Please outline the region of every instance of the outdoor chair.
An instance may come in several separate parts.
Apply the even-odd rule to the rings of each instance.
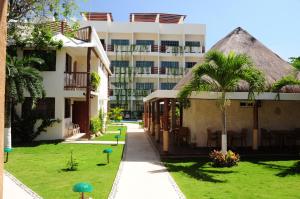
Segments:
[[[248,129],[244,128],[243,128],[240,133],[235,132],[231,134],[230,135],[230,144],[233,145],[234,145],[235,141],[240,142],[240,146],[242,147],[247,146],[247,137]]]
[[[67,135],[68,137],[76,134],[80,133],[80,126],[77,124],[70,123],[70,125],[68,129],[68,134]]]
[[[214,147],[212,146],[218,147],[220,142],[220,139],[221,131],[217,131],[213,132],[212,130],[208,128],[207,131],[207,147]]]
[[[181,145],[183,144],[188,145],[189,143],[190,132],[188,127],[179,127],[178,130],[177,130],[173,133],[175,133],[175,141],[177,145]]]
[[[265,144],[265,143],[269,144],[267,146],[271,146],[273,138],[272,134],[265,129],[263,128],[261,128],[261,144],[262,146],[266,146]]]

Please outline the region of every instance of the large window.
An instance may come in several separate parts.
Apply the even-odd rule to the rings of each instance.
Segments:
[[[71,114],[71,100],[66,98],[65,99],[65,113],[64,114],[65,118],[70,118]]]
[[[111,41],[111,45],[129,45],[129,40],[119,39],[112,39]]]
[[[154,45],[154,40],[136,40],[136,45]]]
[[[152,83],[136,83],[136,89],[139,90],[152,90],[154,88],[154,84]]]
[[[129,67],[129,61],[111,61],[111,66],[114,67]]]
[[[56,51],[54,50],[24,50],[23,53],[24,58],[29,57],[35,57],[44,60],[44,63],[42,64],[35,63],[31,66],[41,71],[55,71],[56,69]]]
[[[161,83],[160,85],[160,89],[163,90],[172,90],[176,84],[177,83]]]
[[[179,41],[167,40],[162,40],[161,42],[161,46],[179,46]]]
[[[136,61],[136,67],[153,67],[154,66],[154,62],[152,61]]]
[[[185,62],[185,67],[188,68],[192,68],[197,62]]]
[[[26,98],[23,104],[22,105],[22,117],[26,117],[26,115],[30,114],[31,111],[34,111],[33,112],[41,117],[44,117],[54,119],[55,117],[55,98],[46,98],[38,100],[36,104],[34,109],[32,109],[32,98]]]
[[[200,47],[200,41],[186,41],[185,44],[185,46],[198,47]]]
[[[66,54],[66,61],[65,68],[65,72],[69,73],[72,72],[72,57],[68,54]]]
[[[161,63],[161,67],[164,68],[179,68],[179,62],[171,61],[162,61]]]

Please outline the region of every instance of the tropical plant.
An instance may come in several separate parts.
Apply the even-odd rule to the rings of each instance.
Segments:
[[[118,122],[122,120],[123,118],[123,111],[125,110],[119,107],[114,107],[116,108],[112,108],[109,112],[108,114],[110,119]]]
[[[40,75],[39,71],[30,66],[37,63],[41,64],[44,62],[40,59],[34,58],[30,58],[18,59],[17,57],[13,57],[7,56],[6,65],[6,74],[5,97],[5,144],[7,147],[11,147],[11,114],[12,106],[18,103],[23,102],[24,98],[24,90],[28,91],[29,95],[30,95],[34,103],[38,99],[42,98],[44,96],[43,81],[42,77]]]
[[[100,121],[100,132],[104,132],[105,123],[105,119],[106,115],[102,109],[100,109],[98,116],[98,117]]]
[[[213,150],[209,155],[210,158],[214,167],[231,167],[237,165],[240,160],[240,157],[238,153],[235,153],[230,150],[228,150],[225,154],[221,151]]]
[[[99,132],[101,128],[101,122],[99,118],[97,117],[95,117],[91,119],[90,124],[90,129],[93,134],[95,134]]]
[[[280,100],[280,96],[279,93],[282,88],[286,86],[300,85],[300,80],[298,80],[295,76],[291,75],[289,75],[284,77],[283,77],[275,82],[271,87],[271,92],[275,92],[277,93],[276,98],[278,100]]]
[[[237,91],[240,81],[244,81],[248,83],[249,87],[248,92],[249,92],[248,99],[254,99],[255,92],[260,92],[264,90],[265,80],[263,73],[257,69],[253,67],[253,64],[251,60],[247,55],[243,54],[235,54],[233,51],[226,55],[221,52],[217,51],[211,51],[206,54],[204,63],[197,65],[193,71],[193,76],[191,81],[186,85],[182,88],[178,95],[179,100],[180,100],[185,108],[189,105],[189,97],[193,91],[211,91],[220,92],[221,96],[218,101],[218,105],[222,113],[222,121],[223,125],[222,134],[222,152],[226,154],[227,148],[227,107],[230,106],[230,101],[225,94],[228,92],[232,92]]]
[[[299,71],[300,69],[300,56],[298,57],[293,57],[289,58],[290,62],[293,67]]]
[[[101,79],[98,73],[96,72],[92,72],[91,75],[91,85],[93,90],[97,90],[100,84]]]
[[[63,170],[70,171],[74,171],[78,170],[78,166],[79,164],[75,158],[73,156],[73,150],[71,150],[70,153],[70,159],[67,163],[66,165],[66,169]]]

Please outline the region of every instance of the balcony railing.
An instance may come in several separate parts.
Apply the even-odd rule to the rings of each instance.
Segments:
[[[87,86],[87,72],[65,72],[64,77],[64,86],[65,90],[75,90],[77,89],[81,90],[86,88]]]
[[[172,75],[177,76],[182,75],[187,73],[189,69],[187,68],[181,68],[183,67],[175,68],[161,67],[159,68],[155,66],[151,66],[153,67],[136,67],[133,69],[134,71],[134,75],[148,75],[152,74],[153,75],[157,74],[166,75]],[[131,68],[129,70],[128,68],[130,67],[112,67],[111,70],[113,73],[114,74],[130,74],[132,70]]]
[[[148,95],[155,90],[151,89],[132,89],[134,90],[130,89],[110,89],[109,93],[111,97],[112,96],[118,96],[124,98],[125,98],[125,96],[131,97],[130,96],[132,95],[134,97],[143,97]]]

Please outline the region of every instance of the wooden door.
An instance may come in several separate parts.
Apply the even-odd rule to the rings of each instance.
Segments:
[[[87,125],[87,121],[88,119],[86,117],[87,114],[86,105],[85,101],[74,101],[73,105],[72,120],[74,124],[79,124],[80,127],[80,131],[86,133],[85,130],[87,129],[85,129]]]

